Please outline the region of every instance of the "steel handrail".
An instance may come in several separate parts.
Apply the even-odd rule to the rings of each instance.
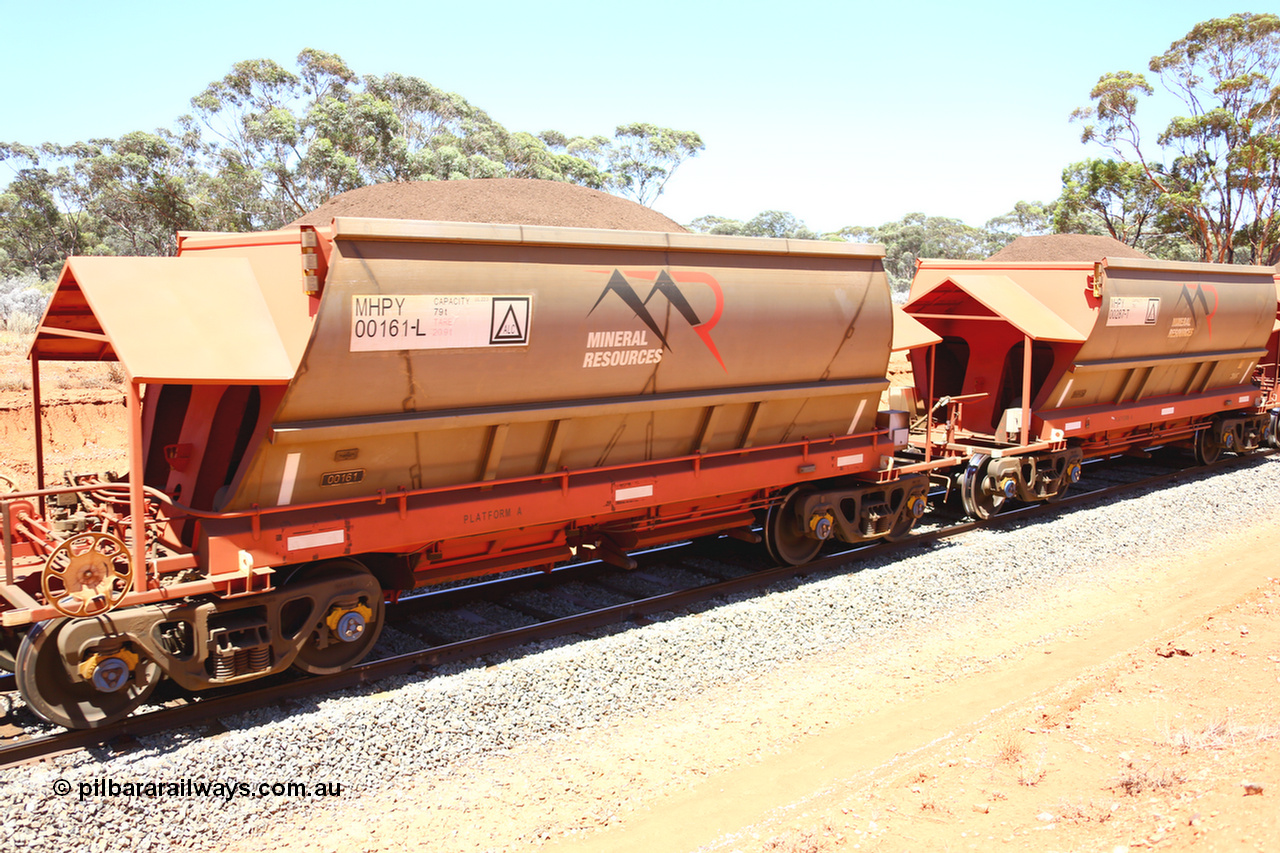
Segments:
[[[410,490],[400,489],[392,494],[381,488],[376,493],[317,502],[266,507],[253,506],[249,509],[226,512],[198,509],[179,503],[166,493],[151,486],[143,486],[143,493],[173,512],[166,512],[169,520],[180,518],[215,519],[259,518],[268,515],[368,503],[384,504],[390,499],[404,501],[410,498],[472,490],[490,489],[494,487],[561,480],[566,486],[571,478],[626,470],[630,471],[682,462],[692,463],[697,468],[706,460],[799,448],[803,448],[806,456],[814,446],[843,444],[869,438],[888,437],[890,429],[876,429],[871,431],[816,439],[805,438],[792,442],[685,455],[574,470],[564,468],[559,471],[510,478],[470,482]],[[49,488],[8,494],[0,498],[0,506],[7,523],[9,503],[13,502],[62,494],[88,492],[110,485],[128,487],[127,479],[108,483],[99,482]],[[11,525],[4,523],[6,582],[12,583],[13,564],[9,548]],[[156,518],[149,525],[162,523]]]

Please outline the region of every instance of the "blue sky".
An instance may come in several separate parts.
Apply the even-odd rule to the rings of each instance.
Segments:
[[[888,222],[915,210],[978,224],[1012,209],[1015,201],[1056,199],[1064,165],[1102,152],[1079,143],[1080,126],[1067,121],[1104,71],[1139,70],[1199,21],[1252,9],[1214,0],[1145,2],[1083,0],[1049,5],[995,2],[759,2],[533,3],[341,2],[277,3],[228,0],[214,4],[0,0],[0,141],[63,142],[173,126],[194,95],[242,59],[271,58],[291,69],[299,50],[310,47],[339,54],[358,74],[405,73],[460,94],[512,130],[610,135],[619,122],[642,121],[700,132],[707,150],[680,169],[654,207],[682,223],[706,213],[744,219],[769,209],[790,211],[818,231]]]

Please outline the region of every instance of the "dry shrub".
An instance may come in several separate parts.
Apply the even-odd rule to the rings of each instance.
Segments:
[[[1018,781],[1020,785],[1028,787],[1033,787],[1043,781],[1047,774],[1044,764],[1044,754],[1043,751],[1034,764],[1024,763],[1019,763],[1018,776]]]
[[[1147,767],[1140,767],[1128,762],[1117,779],[1110,787],[1129,796],[1135,796],[1147,791],[1161,790],[1173,787],[1185,781],[1185,777],[1175,770],[1154,765]]]
[[[124,382],[124,371],[117,362],[76,362],[68,369],[51,380],[51,386],[60,389],[85,389],[98,390],[118,388]]]
[[[1047,772],[1044,767],[1046,754],[1046,750],[1042,748],[1038,756],[1032,761],[1019,730],[1009,729],[997,737],[994,761],[996,765],[1010,765],[1014,767],[1019,784],[1029,787],[1035,786],[1045,778]]]
[[[0,329],[0,356],[24,355],[30,344],[31,334],[11,329]]]
[[[0,378],[0,392],[7,392],[26,391],[30,389],[30,382],[27,378],[20,376],[5,376]]]
[[[1015,764],[1022,760],[1026,753],[1020,734],[1015,730],[1008,730],[997,739],[995,759],[997,764]]]
[[[780,853],[825,853],[844,840],[842,835],[838,833],[829,824],[825,823],[819,828],[811,830],[791,830],[787,834],[767,841],[761,849]]]
[[[1243,744],[1265,741],[1280,737],[1280,725],[1273,724],[1247,725],[1238,725],[1233,722],[1230,708],[1223,716],[1214,718],[1203,725],[1195,728],[1190,727],[1167,733],[1167,739],[1170,744],[1184,753],[1208,749],[1222,749],[1233,748]]]
[[[920,802],[920,810],[930,815],[939,817],[951,815],[950,810],[940,804],[931,797],[927,797]]]
[[[1091,802],[1069,803],[1061,800],[1056,810],[1060,820],[1072,823],[1102,823],[1112,819],[1113,811],[1107,806]]]

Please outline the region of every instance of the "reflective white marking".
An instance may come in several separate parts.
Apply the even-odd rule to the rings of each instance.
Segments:
[[[290,503],[296,479],[301,453],[297,452],[287,455],[278,496],[277,505],[285,505]]]
[[[858,423],[865,408],[866,400],[864,397],[859,403],[858,407],[846,433],[847,434],[853,434],[857,424]]]
[[[837,467],[845,467],[856,464],[862,463],[864,458],[862,453],[851,455],[838,457],[836,461]]]
[[[1063,401],[1066,397],[1070,390],[1074,381],[1074,378],[1069,379],[1062,393],[1055,404],[1055,409],[1061,406]]]
[[[650,485],[639,486],[615,490],[615,501],[619,502],[653,496],[654,488],[651,483]]]
[[[1073,421],[1065,424],[1064,429],[1067,431],[1076,430],[1082,427],[1082,421]]]
[[[1174,414],[1175,410],[1175,407],[1165,407],[1167,408],[1162,408],[1161,413],[1162,416],[1166,416]]]
[[[291,551],[315,548],[323,546],[341,544],[345,543],[345,529],[340,529],[287,537],[287,549]]]

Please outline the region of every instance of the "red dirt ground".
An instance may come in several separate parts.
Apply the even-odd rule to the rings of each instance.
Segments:
[[[78,473],[112,471],[123,473],[127,470],[127,420],[125,414],[123,389],[105,364],[45,363],[41,368],[46,486],[59,482],[64,470]],[[0,475],[13,480],[20,489],[35,489],[34,442],[34,420],[30,390],[30,368],[25,359],[26,346],[0,346],[0,375],[6,380],[0,384]]]

